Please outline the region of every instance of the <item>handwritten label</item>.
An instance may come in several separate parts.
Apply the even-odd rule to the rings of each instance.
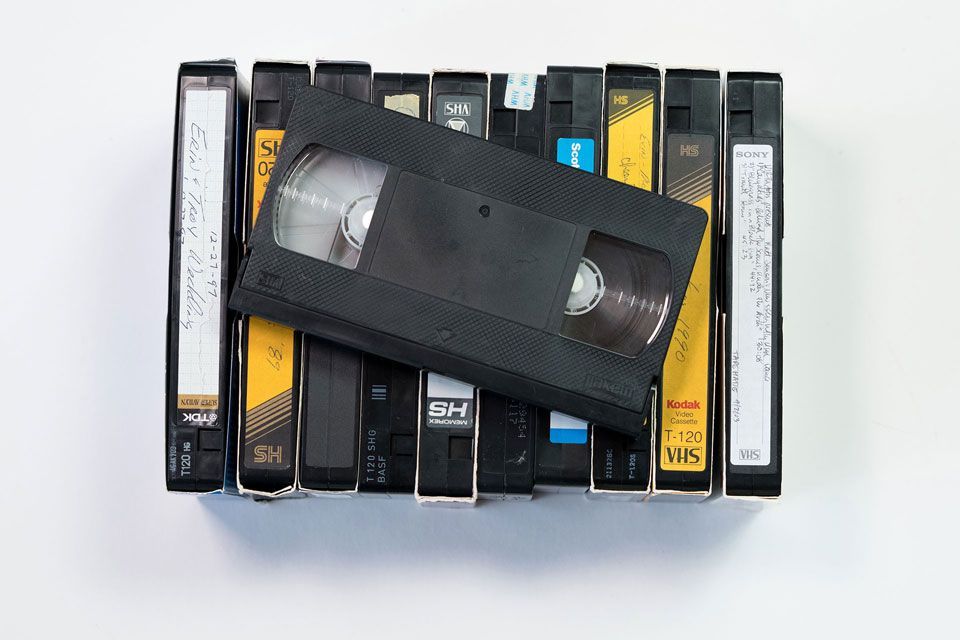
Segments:
[[[219,398],[221,322],[221,268],[225,171],[224,162],[228,91],[215,89],[187,89],[182,113],[180,232],[180,261],[178,351],[178,408],[207,412],[217,411]]]
[[[731,424],[730,461],[732,465],[763,466],[770,464],[772,383],[771,368],[773,317],[773,148],[769,145],[734,145],[733,160],[731,230],[732,256],[731,361]]]

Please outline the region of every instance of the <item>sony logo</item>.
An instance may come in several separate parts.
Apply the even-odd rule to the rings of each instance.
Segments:
[[[735,157],[740,158],[768,158],[770,151],[735,151]]]

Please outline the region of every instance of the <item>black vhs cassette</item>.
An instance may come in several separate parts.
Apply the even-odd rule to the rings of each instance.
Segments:
[[[244,316],[242,320],[238,466],[237,481],[240,491],[263,495],[274,495],[294,489],[296,477],[296,443],[299,415],[300,383],[300,334],[286,326],[256,317]],[[261,204],[279,149],[292,106],[299,91],[310,83],[310,66],[305,63],[264,62],[255,62],[252,77],[247,187],[244,222],[245,238],[249,236],[256,222]]]
[[[726,256],[724,309],[726,365],[724,494],[733,497],[774,498],[780,496],[782,472],[782,358],[783,350],[781,289],[783,221],[783,147],[782,79],[777,73],[729,73],[727,79],[725,194],[725,242]]]
[[[358,489],[361,398],[361,352],[309,335],[304,337],[303,354],[303,402],[300,432],[298,486],[306,492],[350,492]],[[317,61],[314,71],[314,85],[355,100],[370,102],[372,79],[370,65],[361,62]],[[352,176],[341,188],[363,189],[364,176]]]
[[[379,106],[424,120],[428,119],[428,112],[430,92],[430,78],[428,74],[403,73],[375,73],[373,77],[373,102]]]
[[[361,432],[359,478],[358,490],[362,493],[390,496],[414,493],[417,473],[417,445],[420,404],[420,371],[413,367],[364,353],[362,357],[361,406]],[[422,120],[428,116],[429,93],[429,75],[422,74],[379,73],[373,77],[373,100],[378,106]]]
[[[660,370],[704,227],[705,215],[694,207],[638,190],[318,89],[307,88],[298,99],[260,215],[270,222],[256,226],[233,306],[375,354],[470,381],[482,387],[634,434],[639,433],[650,384]]]
[[[600,156],[603,83],[603,70],[599,68],[551,66],[547,70],[546,93],[546,122],[545,137],[548,157],[562,164],[599,174],[601,166]]]
[[[655,458],[654,493],[702,498],[712,491],[715,342],[717,313],[716,282],[716,234],[719,206],[719,173],[721,154],[721,84],[719,71],[673,69],[666,71],[664,83],[664,141],[662,194],[698,206],[707,216],[707,223],[661,375],[654,418]]]
[[[415,368],[364,353],[362,361],[361,440],[358,490],[362,493],[389,495],[414,493],[417,471],[417,446],[419,407],[420,372]]]
[[[245,162],[247,89],[233,61],[182,63],[178,77],[173,164],[167,338],[167,380],[165,432],[166,486],[170,491],[209,492],[225,489],[225,470],[234,463],[232,442],[236,419],[236,394],[233,386],[237,371],[238,322],[226,304],[237,266],[241,231],[242,189]]]
[[[661,73],[657,67],[626,64],[609,64],[605,71],[603,157],[604,173],[607,177],[648,191],[659,192]],[[595,493],[607,496],[633,494],[637,496],[649,492],[651,464],[651,420],[648,414],[639,436],[627,435],[597,426],[592,431],[592,488]]]
[[[532,497],[534,482],[534,463],[538,409],[525,402],[486,390],[480,390],[479,395],[477,461],[477,485],[479,494],[485,497],[499,499],[519,499]],[[492,74],[491,87],[489,139],[496,144],[539,156],[543,154],[545,76],[530,74]]]
[[[439,501],[458,502],[476,499],[475,451],[477,420],[477,389],[471,385],[426,371],[421,371],[421,415],[418,433],[418,460],[416,493],[417,499],[428,502]]]

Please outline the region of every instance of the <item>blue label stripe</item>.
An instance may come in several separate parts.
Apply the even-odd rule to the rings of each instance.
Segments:
[[[588,436],[588,423],[582,420],[557,412],[551,412],[550,417],[550,433],[549,438],[551,443],[560,444],[586,444]]]
[[[568,166],[581,169],[592,173],[594,169],[595,144],[593,139],[585,138],[559,138],[557,144],[557,161]]]

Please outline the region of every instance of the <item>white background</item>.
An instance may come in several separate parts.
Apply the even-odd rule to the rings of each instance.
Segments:
[[[960,114],[956,7],[951,3],[803,2],[778,10],[773,2],[551,3],[506,2],[427,3],[314,2],[283,8],[279,2],[234,2],[213,9],[200,2],[112,3],[8,3],[3,10],[0,175],[3,179],[0,340],[3,437],[0,460],[0,619],[5,639],[49,635],[74,638],[201,637],[335,637],[554,638],[827,635],[874,630],[920,634],[955,627],[958,563],[958,414],[957,181]],[[724,504],[612,504],[562,496],[455,511],[421,509],[410,501],[291,501],[268,505],[167,495],[163,487],[163,389],[171,155],[177,65],[181,60],[234,55],[247,73],[255,57],[366,59],[378,70],[425,71],[434,66],[536,71],[550,64],[596,65],[619,60],[782,70],[785,78],[786,158],[784,500],[759,512]]]

